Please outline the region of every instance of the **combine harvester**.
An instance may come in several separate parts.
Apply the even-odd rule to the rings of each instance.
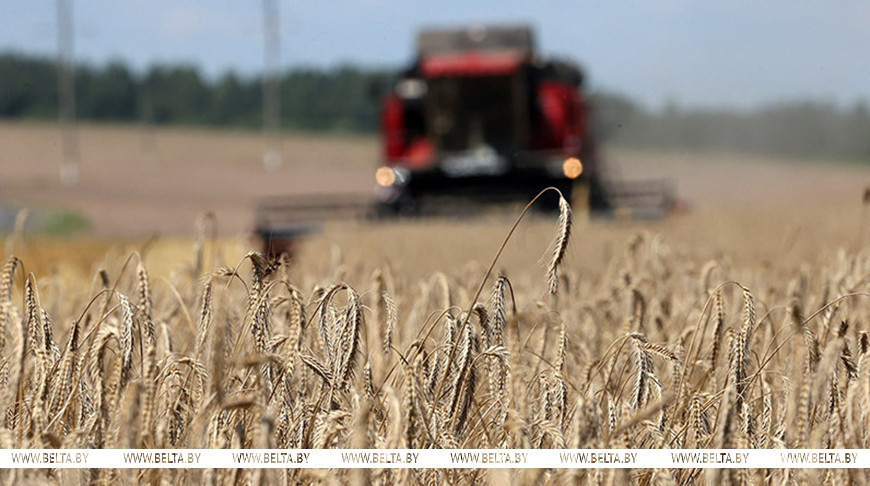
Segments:
[[[423,30],[418,36],[417,57],[383,101],[381,128],[384,160],[375,172],[375,195],[367,199],[332,196],[305,199],[283,198],[264,201],[258,209],[258,232],[270,252],[285,251],[289,242],[329,219],[367,218],[468,213],[471,208],[511,201],[526,202],[545,187],[553,186],[559,189],[577,210],[603,215],[629,215],[634,218],[656,218],[669,214],[675,202],[669,181],[621,181],[605,172],[590,124],[590,108],[583,94],[583,75],[579,68],[569,62],[543,59],[536,54],[532,29],[525,27],[473,27],[465,29]]]

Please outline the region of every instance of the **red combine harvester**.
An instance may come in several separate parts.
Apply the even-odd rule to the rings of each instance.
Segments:
[[[528,200],[544,187],[556,186],[569,198],[576,183],[584,184],[593,206],[604,206],[603,193],[599,184],[596,149],[589,125],[589,110],[581,90],[583,76],[578,67],[566,62],[540,60],[535,53],[532,31],[525,27],[473,27],[468,29],[424,30],[419,35],[416,61],[403,74],[383,105],[381,130],[385,163],[377,172],[377,195],[383,213],[430,213],[443,208],[448,195],[464,203],[471,199],[493,201],[508,198]],[[426,201],[436,198],[439,203],[426,205]]]
[[[634,217],[657,217],[667,214],[673,205],[672,191],[667,181],[623,182],[604,172],[590,123],[590,108],[582,90],[583,76],[579,68],[569,62],[541,59],[536,52],[533,33],[529,27],[477,26],[463,29],[422,30],[419,36],[415,61],[401,75],[393,90],[384,98],[381,121],[383,163],[376,169],[374,200],[329,196],[294,201],[286,198],[264,202],[259,209],[258,231],[272,252],[284,249],[289,241],[326,219],[467,213],[475,202],[527,201],[545,187],[555,186],[580,210],[591,210],[600,214],[629,213]],[[555,207],[556,197],[542,201]]]

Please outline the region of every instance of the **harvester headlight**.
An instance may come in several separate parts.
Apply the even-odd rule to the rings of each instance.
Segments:
[[[376,181],[379,186],[386,187],[392,186],[396,181],[396,175],[392,168],[384,166],[377,169],[375,176]]]
[[[582,163],[578,158],[574,157],[570,157],[564,161],[563,166],[563,173],[567,178],[571,179],[575,179],[579,177],[583,172],[583,167]]]

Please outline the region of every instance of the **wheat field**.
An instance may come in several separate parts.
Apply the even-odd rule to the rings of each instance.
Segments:
[[[257,252],[259,243],[239,236],[251,222],[250,204],[260,197],[310,189],[368,190],[375,142],[291,137],[286,143],[300,164],[277,176],[258,171],[261,142],[253,135],[157,130],[157,165],[139,161],[140,134],[129,127],[83,127],[84,176],[81,187],[63,188],[55,179],[52,127],[1,124],[3,198],[31,207],[71,207],[94,222],[93,234],[52,239],[19,231],[5,237],[0,263],[0,443],[5,448],[458,448],[867,448],[870,387],[868,204],[860,198],[870,180],[864,167],[730,156],[610,150],[610,159],[629,176],[673,178],[691,210],[656,222],[590,220],[586,215],[526,215],[513,227],[520,210],[485,218],[332,224],[301,242],[296,255],[273,260]],[[0,470],[6,484],[645,484],[865,484],[869,476],[862,470],[232,470],[48,470]],[[206,209],[218,216],[193,220]]]
[[[811,231],[775,226],[769,231],[785,232],[764,261],[752,253],[755,238],[772,239],[757,225],[755,235],[675,218],[664,226],[590,224],[561,201],[559,218],[529,215],[512,223],[441,222],[334,229],[308,240],[296,257],[271,259],[255,251],[229,250],[210,234],[211,219],[200,219],[192,250],[171,253],[178,260],[165,276],[152,277],[149,262],[168,258],[150,246],[108,250],[85,277],[71,279],[54,270],[35,275],[27,264],[47,251],[20,235],[10,235],[0,279],[0,388],[3,392],[0,443],[5,448],[863,448],[870,446],[870,335],[867,328],[870,256],[852,220],[833,222],[835,230],[819,235],[830,215],[809,221]],[[746,484],[865,483],[868,475],[862,470],[351,470],[56,470],[0,472],[8,483],[325,484],[527,484],[535,480],[550,484]],[[732,254],[695,244],[688,236],[701,229]],[[437,255],[437,246],[465,240],[476,260],[459,252]]]

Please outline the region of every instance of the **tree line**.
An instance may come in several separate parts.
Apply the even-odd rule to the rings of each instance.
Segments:
[[[831,101],[815,100],[795,100],[772,103],[749,110],[711,109],[684,109],[672,104],[658,111],[645,109],[627,98],[615,94],[598,93],[593,96],[593,104],[596,108],[596,126],[604,138],[616,144],[638,148],[659,148],[701,151],[739,152],[802,158],[832,158],[870,162],[870,109],[866,101],[858,101],[848,107],[842,107]]]
[[[672,105],[654,111],[627,97],[604,91],[596,91],[590,97],[595,128],[601,138],[611,143],[640,148],[734,151],[804,157],[832,157],[870,161],[870,110],[864,101],[845,108],[831,102],[812,100],[796,100],[765,105],[751,110],[687,109]],[[119,61],[97,67],[83,64],[76,66],[76,112],[79,119],[101,121],[143,121],[148,123],[253,128],[262,126],[262,78],[245,77],[229,72],[216,79],[206,79],[194,65],[156,65],[141,73],[136,73]],[[288,130],[370,133],[377,129],[381,97],[389,90],[397,71],[342,66],[328,69],[297,68],[284,72],[280,78],[282,126]],[[50,119],[58,117],[57,68],[53,59],[15,54],[2,54],[0,58],[0,119]]]
[[[102,121],[144,121],[160,125],[169,124],[254,128],[262,126],[262,98],[263,85],[261,77],[245,77],[229,72],[214,80],[206,79],[195,66],[187,65],[156,65],[138,75],[121,62],[113,62],[101,67],[76,65],[76,114],[79,119]],[[289,129],[320,131],[367,132],[376,129],[380,106],[379,94],[389,89],[394,73],[387,70],[367,70],[349,66],[327,69],[301,68],[284,73],[280,79],[282,126]],[[52,59],[12,54],[0,55],[0,118],[45,119],[56,118],[58,109],[57,67]]]

